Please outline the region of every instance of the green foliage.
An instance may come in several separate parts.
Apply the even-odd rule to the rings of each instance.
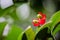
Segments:
[[[1,9],[0,13],[1,11],[0,16],[1,17],[2,16],[6,16],[7,13],[8,15],[12,8],[12,6],[10,7],[5,9]]]
[[[20,33],[21,34],[22,33],[22,29],[15,25],[12,25],[6,38],[4,39],[7,40],[17,40],[17,39]]]
[[[52,16],[50,20],[52,21],[51,25],[51,29],[52,31],[54,27],[60,20],[60,11],[57,12]]]
[[[9,16],[15,20],[15,21],[18,20],[19,20],[19,19],[16,14],[16,6],[14,5],[11,6],[5,9],[1,9],[0,13],[0,17],[4,16],[5,17]]]
[[[19,35],[18,40],[24,40],[22,39],[26,40],[34,40],[35,36],[35,34],[31,27],[28,27],[23,33]],[[25,39],[23,38],[25,35]],[[28,39],[26,39],[26,38],[27,38]]]
[[[60,30],[60,22],[56,24],[52,32],[52,35],[55,36],[57,32],[58,33]]]
[[[50,26],[51,22],[47,22],[49,23],[46,23],[42,26],[40,28],[36,34],[35,39],[36,40],[45,40],[49,38],[52,38],[53,40],[53,38],[50,31],[51,31],[50,28]]]
[[[16,40],[23,40],[21,39],[27,40],[27,36],[26,35],[23,31],[18,37],[18,39]]]
[[[26,36],[27,36],[28,40],[34,40],[35,34],[32,29],[31,27],[28,27],[25,32]]]
[[[0,23],[0,40],[2,39],[2,35],[6,24],[8,23],[4,22],[2,23]]]
[[[10,15],[12,19],[16,21],[19,20],[19,19],[16,12],[16,7],[14,5],[11,9],[11,13],[9,10],[9,17]]]
[[[50,20],[52,21],[51,26],[51,31],[53,36],[55,36],[58,31],[60,30],[60,11],[59,11],[55,13]]]

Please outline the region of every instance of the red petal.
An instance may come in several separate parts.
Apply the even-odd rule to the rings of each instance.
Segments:
[[[42,19],[45,19],[46,21],[46,16],[47,15],[43,14]]]
[[[35,23],[34,21],[33,23],[32,21],[33,25],[38,27],[40,25],[39,22]],[[37,19],[36,18],[36,20],[37,20]],[[38,19],[38,21],[39,21],[39,20]]]
[[[33,25],[38,27],[40,24],[38,23],[34,23],[33,21]]]
[[[39,24],[42,25],[44,24],[46,20],[44,19],[39,19]]]
[[[43,15],[43,13],[42,12],[38,12],[38,15],[39,13],[42,17]]]

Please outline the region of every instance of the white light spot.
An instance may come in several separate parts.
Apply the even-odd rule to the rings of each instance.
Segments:
[[[20,16],[23,20],[28,18],[30,13],[30,9],[28,4],[26,3],[25,3],[21,5],[17,8],[16,12],[17,10],[17,14],[20,19]]]
[[[30,26],[28,26],[25,31],[26,31],[32,27]]]
[[[1,8],[4,9],[12,5],[13,5],[13,1],[11,0],[1,0]]]
[[[8,32],[10,28],[9,24],[7,24],[4,30],[3,35],[3,36],[7,36]]]
[[[4,17],[0,17],[0,22],[2,22],[6,21]]]

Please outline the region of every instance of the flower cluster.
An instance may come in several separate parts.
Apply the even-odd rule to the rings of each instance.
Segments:
[[[37,17],[38,18],[33,20],[33,25],[35,26],[39,26],[44,24],[46,20],[46,15],[41,12],[38,12]]]

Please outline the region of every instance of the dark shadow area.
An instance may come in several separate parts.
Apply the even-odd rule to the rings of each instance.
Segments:
[[[27,40],[26,34],[24,32],[22,39],[23,40]]]
[[[56,29],[59,24],[60,26],[60,22],[58,22],[55,26],[52,32]]]
[[[60,31],[59,29],[55,36],[55,38],[56,40],[60,40]],[[60,22],[58,22],[55,26],[52,32],[58,27],[59,24],[60,26]]]
[[[60,40],[60,30],[56,33],[55,38],[56,40]]]
[[[43,0],[30,0],[30,7],[36,11],[36,10],[41,11],[42,11],[43,7],[43,3],[42,5]]]
[[[24,2],[28,2],[28,0],[13,0],[14,3],[19,3]]]
[[[52,38],[54,40],[54,39],[51,34],[52,33],[48,33],[48,28],[44,28],[43,30],[39,31],[35,38],[35,40],[47,40],[48,38]]]

